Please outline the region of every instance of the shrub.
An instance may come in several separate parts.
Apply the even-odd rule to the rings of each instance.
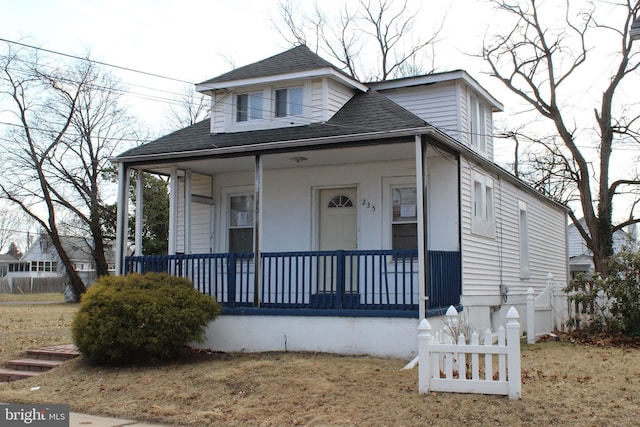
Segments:
[[[610,311],[618,329],[625,335],[636,339],[640,337],[640,254],[627,251],[622,251],[611,258],[609,264],[609,276],[606,289],[607,295],[612,299],[610,307]]]
[[[621,334],[634,339],[640,338],[640,254],[627,251],[623,251],[609,258],[608,265],[608,276],[603,278],[597,273],[590,277],[581,274],[565,289],[569,294],[568,299],[576,306],[576,315],[568,321],[568,327],[578,329],[582,335],[595,335],[603,333],[609,335],[616,335]]]
[[[79,309],[72,323],[72,334],[74,342],[82,354],[95,364],[109,364],[114,365],[145,362],[160,359],[169,359],[178,356],[189,342],[203,342],[205,337],[205,328],[208,323],[214,320],[221,311],[221,307],[214,298],[203,295],[196,291],[189,280],[160,273],[147,273],[122,276],[103,276],[83,296]]]

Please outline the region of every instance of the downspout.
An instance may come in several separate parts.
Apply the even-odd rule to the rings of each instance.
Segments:
[[[260,287],[261,265],[261,240],[260,238],[261,230],[260,226],[262,221],[261,214],[261,198],[263,166],[261,156],[256,154],[255,159],[255,173],[254,196],[254,230],[253,237],[254,259],[254,307],[260,307]]]
[[[429,274],[427,225],[428,221],[427,190],[427,143],[423,135],[415,135],[416,164],[416,182],[417,210],[418,258],[419,284],[419,319],[425,319],[429,304]]]
[[[122,275],[125,273],[124,268],[124,258],[126,255],[126,251],[128,228],[128,205],[129,199],[128,195],[129,181],[128,167],[121,161],[118,165],[118,189],[116,225],[116,275]]]

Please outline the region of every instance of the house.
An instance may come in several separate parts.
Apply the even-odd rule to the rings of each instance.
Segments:
[[[17,260],[12,255],[7,253],[8,254],[0,254],[0,278],[5,277],[7,274],[9,269],[9,265]]]
[[[493,163],[493,115],[504,107],[464,70],[365,84],[354,79],[302,45],[198,84],[195,89],[211,97],[211,118],[118,155],[119,186],[116,258],[117,273],[163,271],[191,278],[197,289],[218,299],[224,306],[223,314],[209,327],[207,347],[225,351],[299,350],[409,357],[416,354],[418,320],[427,316],[441,316],[450,305],[457,306],[478,329],[498,326],[510,305],[524,305],[529,286],[541,292],[550,272],[557,282],[567,283],[566,210],[535,191]],[[168,257],[141,254],[142,192],[136,197],[135,255],[125,258],[129,182],[135,170],[170,176],[170,236]]]
[[[56,292],[63,291],[66,276],[59,256],[49,237],[45,234],[41,234],[27,250],[19,261],[15,261],[10,264],[7,276],[10,288],[19,285],[24,292],[26,288],[45,287]],[[86,238],[75,236],[61,236],[61,240],[66,252],[86,286],[91,285],[97,278],[94,263],[91,252],[91,241]],[[106,243],[107,250],[106,255],[109,262],[109,270],[115,272],[115,255],[112,249],[113,243]]]
[[[568,248],[570,276],[572,279],[581,273],[589,275],[595,271],[593,260],[593,252],[588,248],[586,243],[575,224],[571,223],[568,227]],[[633,251],[637,251],[637,237],[635,223],[627,228],[627,231],[623,230],[618,230],[613,233],[613,252],[617,253],[624,249]],[[587,231],[585,218],[581,218],[579,221],[582,227]]]

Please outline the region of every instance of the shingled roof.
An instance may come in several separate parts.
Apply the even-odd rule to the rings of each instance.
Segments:
[[[241,132],[210,134],[210,123],[208,119],[160,138],[154,141],[132,149],[118,156],[118,159],[146,156],[174,154],[178,157],[184,152],[190,152],[190,156],[197,155],[196,151],[214,149],[273,142],[321,138],[418,128],[428,126],[426,122],[374,90],[363,93],[357,93],[327,122],[306,125]]]
[[[343,72],[330,63],[311,51],[306,45],[299,45],[289,50],[265,59],[233,70],[199,84],[202,85],[221,83],[239,80],[265,77],[326,68],[331,68],[351,79],[354,78]]]

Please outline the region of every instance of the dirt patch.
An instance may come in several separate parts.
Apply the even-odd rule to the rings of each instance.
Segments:
[[[393,425],[634,425],[640,410],[640,350],[633,348],[610,348],[565,342],[552,341],[530,346],[524,345],[522,355],[522,400],[510,401],[505,397],[438,393],[420,395],[417,391],[417,370],[401,371],[407,361],[366,357],[346,357],[325,354],[289,353],[236,354],[192,351],[178,362],[147,366],[108,368],[91,366],[81,357],[37,378],[0,385],[0,402],[69,403],[74,411],[175,425],[195,426],[212,425],[226,426],[247,425],[267,426],[278,425],[386,426]]]

